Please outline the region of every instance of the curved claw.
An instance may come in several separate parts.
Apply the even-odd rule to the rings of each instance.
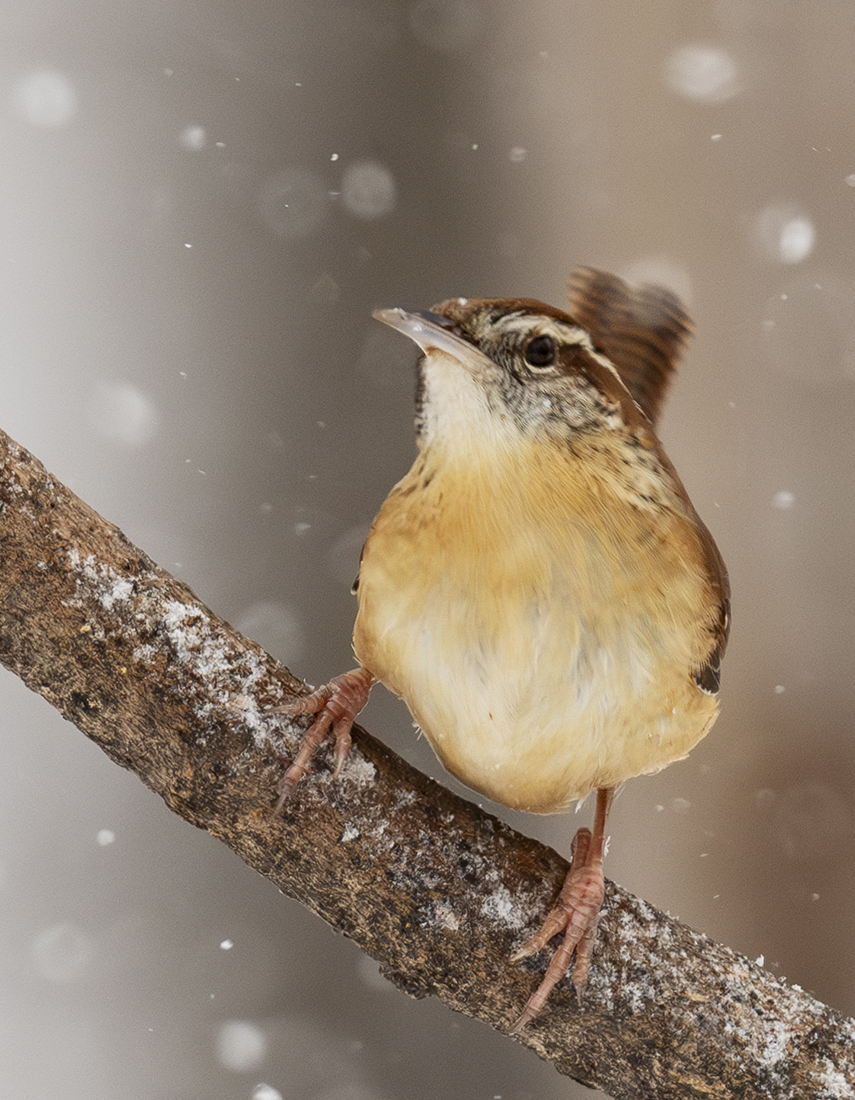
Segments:
[[[560,894],[558,903],[547,916],[540,930],[523,943],[511,956],[510,962],[515,963],[535,954],[544,948],[552,938],[566,929],[569,934],[581,900],[581,891],[573,890],[584,869],[590,848],[591,832],[586,828],[580,828],[574,838],[572,848],[572,862]]]
[[[553,988],[567,972],[574,954],[576,958],[573,974],[574,987],[580,999],[586,985],[600,909],[604,898],[604,877],[602,860],[577,866],[574,860],[561,892],[558,904],[548,915],[541,930],[527,941],[512,957],[512,962],[527,957],[546,946],[551,938],[563,930],[563,941],[553,955],[543,979],[527,1003],[522,1013],[512,1029],[512,1033],[517,1033],[539,1014]]]
[[[351,729],[357,715],[366,704],[376,678],[365,668],[358,668],[337,677],[310,694],[274,709],[274,713],[293,718],[308,714],[318,715],[305,734],[297,754],[278,784],[279,797],[273,812],[275,816],[279,814],[294,788],[306,773],[313,754],[331,730],[335,740],[335,775],[339,774],[347,758],[352,744]]]
[[[542,1009],[552,989],[567,971],[575,953],[573,984],[580,999],[587,983],[598,921],[605,894],[605,884],[603,864],[605,845],[605,823],[613,793],[611,789],[601,789],[598,793],[594,832],[585,828],[578,830],[573,842],[571,865],[561,890],[557,904],[547,916],[541,929],[521,946],[511,957],[514,963],[543,949],[553,937],[563,931],[565,937],[550,961],[544,978],[530,998],[511,1030],[511,1034],[519,1033]]]

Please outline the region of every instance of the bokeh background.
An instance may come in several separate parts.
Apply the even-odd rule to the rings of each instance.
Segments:
[[[855,12],[848,0],[625,3],[621,0],[241,0],[6,0],[0,15],[0,425],[216,610],[313,683],[350,667],[351,583],[369,520],[412,458],[413,346],[370,319],[376,305],[426,306],[450,295],[528,295],[561,304],[568,270],[579,262],[669,284],[690,302],[698,332],[663,425],[666,445],[731,568],[735,623],[725,669],[722,719],[687,761],[627,785],[612,813],[609,876],[846,1012],[855,1013],[855,740],[853,733],[855,386]],[[408,1001],[354,947],[262,880],[213,839],[190,828],[5,671],[0,681],[0,1089],[3,1099],[357,1100],[591,1097],[523,1049],[435,1003]],[[432,775],[441,771],[401,706],[378,689],[364,717],[366,726]],[[564,851],[579,820],[503,815]]]

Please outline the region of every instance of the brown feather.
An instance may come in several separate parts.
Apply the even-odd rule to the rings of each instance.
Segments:
[[[675,294],[667,289],[655,285],[634,289],[616,276],[587,267],[581,267],[572,271],[569,282],[570,313],[576,321],[589,331],[594,342],[613,363],[629,392],[651,421],[656,425],[679,360],[693,331],[692,321]]]

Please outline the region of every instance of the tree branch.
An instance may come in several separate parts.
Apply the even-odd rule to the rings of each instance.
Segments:
[[[342,776],[333,780],[326,751],[286,805],[283,819],[271,816],[284,758],[295,752],[302,730],[266,711],[306,687],[254,643],[241,636],[50,475],[30,454],[0,433],[0,660],[121,764],[132,770],[182,818],[220,838],[254,868],[351,938],[380,963],[383,973],[411,996],[437,995],[451,1007],[507,1032],[536,982],[543,958],[523,967],[508,964],[510,951],[539,924],[567,870],[563,859],[423,776],[359,728]],[[562,1072],[620,1098],[796,1098],[835,1100],[855,1094],[855,1023],[609,883],[588,990],[580,1010],[569,982],[559,983],[544,1014],[518,1037]]]

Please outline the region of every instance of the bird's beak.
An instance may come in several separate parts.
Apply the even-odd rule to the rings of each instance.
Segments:
[[[396,307],[374,310],[373,317],[411,338],[426,354],[433,350],[441,351],[457,359],[465,362],[471,360],[476,350],[473,345],[461,337],[454,322],[443,316],[429,311],[411,312]]]

